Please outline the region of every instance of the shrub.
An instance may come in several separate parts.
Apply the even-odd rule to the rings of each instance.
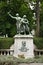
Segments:
[[[43,38],[34,38],[34,43],[37,47],[39,49],[43,49]]]
[[[10,47],[14,42],[13,38],[0,38],[0,49],[9,49]]]
[[[28,59],[21,58],[17,58],[12,56],[8,56],[0,55],[0,65],[18,65],[20,63],[43,63],[43,56],[41,56],[38,58],[26,58]]]
[[[0,65],[18,65],[17,61],[16,60],[14,59],[17,59],[12,56],[0,56]]]
[[[18,58],[17,62],[20,63],[43,63],[43,56],[41,56],[37,58],[36,57],[32,58],[28,58],[26,59],[22,58]]]

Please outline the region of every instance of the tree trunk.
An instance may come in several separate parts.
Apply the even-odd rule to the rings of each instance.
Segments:
[[[39,23],[40,19],[40,11],[39,2],[41,1],[37,0],[36,1],[36,25],[37,23],[36,30],[36,36],[39,36],[40,26],[40,21]]]

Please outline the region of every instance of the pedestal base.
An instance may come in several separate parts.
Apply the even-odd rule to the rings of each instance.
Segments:
[[[22,57],[29,58],[33,58],[34,56],[34,47],[33,40],[33,36],[31,35],[15,35],[14,38],[14,42],[15,40],[14,45],[14,54],[12,54],[16,57]]]

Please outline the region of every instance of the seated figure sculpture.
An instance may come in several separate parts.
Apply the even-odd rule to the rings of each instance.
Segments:
[[[27,52],[29,50],[26,46],[26,41],[22,41],[22,45],[20,49],[19,50],[23,52]]]

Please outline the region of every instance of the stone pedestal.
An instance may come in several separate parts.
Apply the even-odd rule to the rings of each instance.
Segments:
[[[33,36],[31,35],[15,35],[14,38],[14,55],[15,57],[24,56],[26,58],[33,58],[34,56],[34,47],[33,40]]]

